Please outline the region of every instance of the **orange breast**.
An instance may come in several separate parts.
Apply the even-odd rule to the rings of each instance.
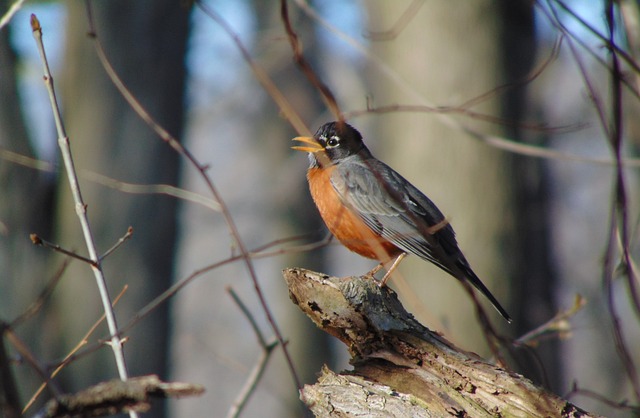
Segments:
[[[335,166],[324,169],[314,168],[308,169],[307,176],[312,197],[326,225],[333,235],[348,249],[362,256],[384,262],[388,262],[403,251],[371,230],[360,218],[341,202],[340,198],[330,182],[331,173]]]

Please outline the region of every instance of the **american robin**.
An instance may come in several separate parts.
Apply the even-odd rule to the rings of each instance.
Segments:
[[[331,233],[348,249],[362,256],[380,261],[380,265],[371,272],[375,273],[384,266],[391,264],[381,282],[383,287],[390,274],[404,257],[409,253],[433,263],[460,281],[467,281],[485,295],[497,310],[510,323],[510,316],[472,270],[456,241],[454,230],[434,203],[414,186],[394,170],[374,157],[364,143],[361,135],[356,129],[344,122],[330,122],[320,127],[313,137],[297,137],[292,140],[307,144],[291,148],[309,153],[310,165],[307,175],[311,195],[323,219]]]

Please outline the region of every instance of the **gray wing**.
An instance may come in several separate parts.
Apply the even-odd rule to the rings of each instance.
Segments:
[[[473,271],[458,246],[452,227],[448,224],[434,232],[428,229],[444,220],[444,216],[431,200],[390,167],[375,159],[355,159],[350,161],[345,161],[337,166],[332,175],[331,181],[333,186],[347,206],[355,210],[370,228],[404,251],[418,256],[433,263],[461,281],[467,280],[485,295],[502,316],[510,323],[511,319],[506,311]]]
[[[429,228],[444,220],[444,216],[431,200],[390,167],[374,158],[365,160],[346,161],[337,166],[332,176],[332,184],[345,203],[356,211],[369,227],[404,251],[418,256],[432,262],[459,279],[463,279],[465,275],[461,278],[458,262],[467,263],[458,247],[452,227],[448,223],[435,233],[430,233]]]

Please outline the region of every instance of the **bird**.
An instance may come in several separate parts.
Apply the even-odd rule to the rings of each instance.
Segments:
[[[506,321],[511,323],[511,317],[474,272],[458,245],[453,228],[439,209],[428,197],[396,171],[383,162],[374,157],[365,144],[359,131],[344,121],[335,121],[323,124],[312,137],[300,136],[292,139],[303,144],[291,147],[296,150],[308,153],[310,164],[306,174],[311,196],[330,232],[348,249],[364,257],[379,261],[379,265],[368,274],[373,275],[382,268],[389,266],[379,285],[384,286],[391,273],[407,255],[412,254],[437,266],[461,282],[468,282],[483,294]]]

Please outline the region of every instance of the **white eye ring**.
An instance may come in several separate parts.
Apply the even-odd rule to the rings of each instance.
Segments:
[[[326,141],[327,147],[328,148],[333,148],[338,146],[339,144],[340,138],[337,136],[333,136]]]

